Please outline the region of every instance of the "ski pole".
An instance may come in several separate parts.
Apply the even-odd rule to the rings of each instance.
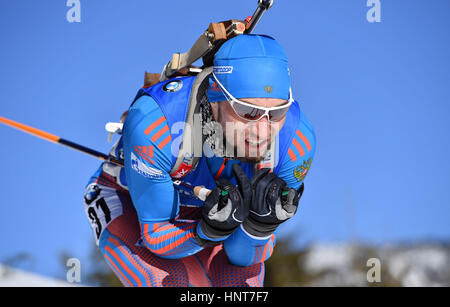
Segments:
[[[54,143],[66,146],[84,153],[95,157],[103,161],[110,162],[123,167],[123,161],[117,159],[111,156],[86,147],[70,141],[52,134],[36,128],[14,121],[0,116],[0,122],[11,127]]]
[[[97,158],[103,161],[110,162],[120,166],[124,168],[124,162],[113,157],[70,141],[36,128],[14,121],[0,116],[0,122],[11,127],[27,133],[38,137],[50,142],[63,145],[76,150]],[[183,186],[190,189],[194,192],[195,196],[204,201],[211,191],[199,186],[195,187],[189,184],[183,182],[179,180],[177,180],[173,183],[178,186]]]

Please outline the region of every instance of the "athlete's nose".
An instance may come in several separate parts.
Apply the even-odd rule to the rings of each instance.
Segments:
[[[249,127],[250,136],[255,136],[260,140],[270,140],[270,137],[271,125],[268,119],[267,115],[261,118],[261,119],[254,123]]]

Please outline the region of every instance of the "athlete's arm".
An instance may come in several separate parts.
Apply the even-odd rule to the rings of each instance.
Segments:
[[[197,223],[176,222],[179,205],[179,196],[173,185],[170,175],[172,164],[172,137],[165,116],[154,99],[148,96],[141,96],[129,110],[124,126],[123,134],[125,169],[130,194],[138,216],[141,227],[141,238],[144,245],[152,252],[163,258],[176,259],[185,257],[194,254],[202,249],[195,239],[194,232]]]
[[[278,172],[278,176],[284,180],[290,188],[298,189],[303,182],[311,166],[316,150],[316,137],[313,129],[311,125],[304,115],[302,113],[300,124],[298,128],[295,132],[294,137],[291,142],[287,153],[284,158],[281,166]]]
[[[257,237],[252,235],[245,230],[241,224],[240,226],[224,243],[224,248],[227,255],[228,259],[232,264],[245,267],[266,261],[272,254],[276,240],[276,232],[266,237]]]
[[[277,173],[278,177],[286,182],[287,187],[292,189],[299,190],[311,165],[315,153],[316,143],[316,139],[314,131],[311,125],[303,114],[300,123],[294,134],[293,138],[290,142],[288,150]],[[241,266],[249,266],[269,259],[272,254],[276,240],[276,232],[270,234],[271,229],[267,229],[266,236],[264,229],[260,229],[252,234],[245,229],[245,225],[241,225],[224,243],[224,247],[227,254],[228,258],[233,264]]]

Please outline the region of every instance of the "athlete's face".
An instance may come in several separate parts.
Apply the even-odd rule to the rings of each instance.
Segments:
[[[238,116],[227,100],[215,103],[211,103],[213,114],[215,119],[222,127],[227,146],[230,145],[235,148],[234,152],[237,153],[239,159],[247,162],[251,162],[255,163],[261,161],[265,155],[268,149],[270,144],[281,129],[284,124],[286,117],[277,122],[270,122],[266,115],[257,121],[247,121]],[[268,98],[242,98],[241,101],[260,107],[270,108],[283,105],[288,102],[282,99]]]

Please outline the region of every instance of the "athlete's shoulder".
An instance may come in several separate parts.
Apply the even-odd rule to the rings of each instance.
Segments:
[[[298,119],[298,123],[292,132],[291,137],[288,141],[290,143],[288,148],[287,155],[290,160],[294,161],[302,159],[306,157],[312,158],[314,156],[316,147],[316,135],[313,126],[306,116],[302,111]]]
[[[172,164],[172,153],[171,149],[172,137],[166,117],[157,102],[151,97],[147,95],[143,95],[135,101],[128,111],[128,114],[124,124],[123,133],[123,138],[125,159],[138,160],[150,167],[158,167],[166,172],[170,171]]]
[[[143,120],[147,117],[150,118],[158,116],[162,113],[161,109],[157,102],[151,96],[147,95],[141,95],[135,100],[128,110],[126,118],[124,125],[124,129],[132,130]]]
[[[310,168],[316,152],[316,134],[313,125],[303,112],[301,112],[298,123],[293,131],[291,139],[286,141],[289,142],[287,151],[284,156],[277,174],[286,181],[290,187],[298,188],[305,178]]]
[[[299,124],[297,129],[296,134],[306,146],[306,151],[309,152],[312,157],[315,154],[316,144],[316,135],[315,130],[312,124],[305,114],[304,112],[301,112]]]

